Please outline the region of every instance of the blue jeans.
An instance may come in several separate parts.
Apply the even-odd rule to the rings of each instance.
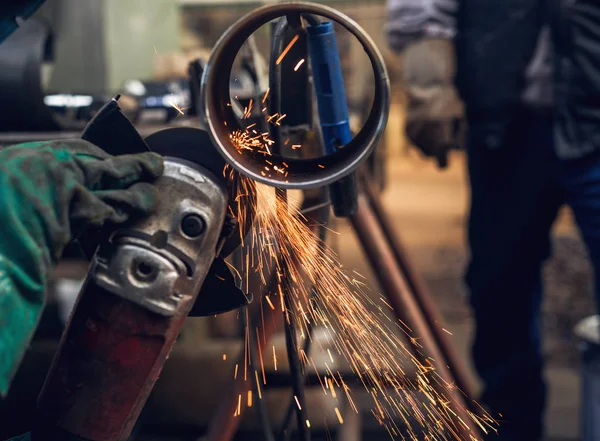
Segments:
[[[600,262],[600,155],[589,156],[583,159],[566,161],[557,159],[553,146],[552,121],[550,116],[523,111],[508,130],[502,146],[494,150],[484,147],[485,130],[478,130],[477,124],[471,124],[468,145],[468,164],[472,194],[468,233],[471,254],[466,279],[476,323],[473,350],[474,365],[485,385],[481,400],[499,420],[505,421],[500,428],[501,440],[534,441],[541,439],[546,390],[542,370],[540,315],[542,295],[541,265],[551,254],[550,229],[563,202],[570,205],[587,246],[596,274],[597,287]]]

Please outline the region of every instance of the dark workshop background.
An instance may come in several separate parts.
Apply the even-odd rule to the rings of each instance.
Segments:
[[[215,0],[49,0],[39,13],[51,26],[55,35],[55,61],[47,88],[55,92],[110,94],[118,91],[125,81],[134,78],[157,80],[185,76],[188,61],[210,51],[211,45],[234,20],[261,3],[253,1]],[[403,104],[402,89],[396,80],[401,62],[387,49],[383,34],[385,11],[384,1],[358,0],[354,1],[322,1],[350,15],[369,32],[384,54],[392,77],[393,100],[390,118],[384,139],[385,165],[385,187],[383,199],[408,250],[409,255],[428,283],[453,335],[453,340],[464,359],[470,363],[469,347],[472,322],[462,278],[466,261],[465,226],[468,197],[464,153],[453,152],[448,170],[440,171],[407,145],[403,132]],[[593,313],[590,269],[569,212],[565,210],[554,230],[554,255],[545,268],[546,294],[544,309],[545,350],[551,391],[547,423],[551,440],[577,440],[579,415],[579,353],[573,328],[579,320]],[[215,335],[226,336],[238,317],[227,317],[217,323],[199,319],[189,320],[170,369],[166,371],[151,401],[150,418],[168,424],[191,425],[207,421],[219,395],[216,377],[230,369],[220,362],[223,352],[234,353],[237,340],[214,340]],[[356,44],[349,44],[342,55],[351,102],[358,108],[370,91],[368,65],[356,62],[362,55]],[[341,235],[332,237],[332,244],[342,257],[343,264],[367,276],[375,294],[378,290],[349,225],[338,221],[334,227]],[[53,345],[51,338],[40,338],[34,345],[31,363],[21,375],[20,385],[26,390],[19,398],[24,403],[33,401]],[[77,279],[83,268],[67,264],[57,270],[57,278]],[[9,422],[5,413],[0,415],[0,428],[9,427]]]

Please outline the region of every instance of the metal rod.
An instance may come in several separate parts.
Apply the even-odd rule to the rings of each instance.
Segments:
[[[301,441],[310,441],[311,438],[310,433],[306,425],[307,417],[307,413],[304,389],[304,385],[305,379],[302,370],[298,352],[298,344],[296,334],[296,322],[293,310],[293,306],[290,302],[289,295],[289,291],[286,291],[286,295],[284,295],[284,300],[286,311],[286,315],[284,319],[287,321],[285,328],[285,336],[288,360],[292,382],[292,389],[299,406],[295,409],[298,434]]]
[[[318,231],[319,239],[322,243],[325,243],[327,238],[327,229],[325,226],[328,222],[330,209],[329,204],[322,206],[316,218],[311,217],[307,218],[307,223],[312,223],[316,221],[316,227]],[[293,396],[288,405],[288,409],[285,416],[280,433],[280,439],[287,441],[291,439],[291,430],[288,430],[292,420],[295,403]],[[303,352],[308,356],[311,347],[313,327],[312,321],[307,324],[307,332],[306,339],[304,343]],[[317,288],[313,285],[311,292],[311,297],[314,297]],[[306,382],[306,371],[303,374],[303,381]]]
[[[288,362],[292,381],[293,400],[298,404],[293,408],[296,414],[297,428],[300,441],[311,441],[310,431],[305,424],[307,412],[305,401],[304,386],[304,378],[300,361],[293,302],[290,297],[291,292],[287,284],[289,263],[283,262],[281,279],[287,282],[283,288],[284,316],[284,330]],[[275,26],[272,38],[269,78],[269,85],[271,93],[269,101],[269,108],[270,114],[282,114],[281,66],[277,61],[276,55],[282,52],[285,36],[290,27],[286,17],[281,17]],[[273,153],[282,154],[282,142],[281,129],[279,125],[272,125],[271,130],[271,137],[274,142]],[[287,211],[288,207],[287,190],[275,187],[276,203],[279,209]]]
[[[464,364],[459,358],[448,336],[442,330],[444,322],[439,310],[432,300],[431,295],[425,283],[409,261],[399,235],[393,226],[371,182],[364,178],[361,184],[372,210],[393,253],[397,264],[412,292],[416,302],[417,302],[437,344],[445,359],[456,381],[457,386],[468,396],[473,396],[475,386],[475,380]]]
[[[231,441],[234,437],[242,420],[241,414],[243,409],[240,409],[240,413],[235,416],[238,404],[238,396],[247,394],[253,387],[253,382],[257,379],[252,371],[245,381],[244,375],[239,374],[232,384],[230,389],[225,391],[216,411],[210,422],[207,434],[207,441]],[[260,308],[255,308],[251,323],[256,324],[259,335],[265,335],[265,339],[258,339],[256,343],[262,352],[267,347],[265,343],[276,330],[276,318],[280,316],[276,311],[266,306],[264,309],[264,320],[261,320],[260,313]],[[246,361],[243,350],[238,359],[238,366],[243,366]],[[261,294],[259,301],[263,302],[263,297]],[[277,276],[272,276],[273,281]]]
[[[436,341],[429,325],[397,263],[392,249],[370,204],[366,195],[359,194],[357,212],[351,219],[354,230],[381,286],[397,317],[409,326],[419,338],[423,347],[431,359],[422,361],[426,364],[432,359],[437,373],[443,381],[450,385],[455,383],[452,373],[447,369],[447,362]],[[456,424],[456,429],[466,441],[478,435],[478,431],[472,422],[465,408],[460,407],[454,410],[468,428],[460,424]],[[458,390],[450,388],[443,391],[452,396],[455,402],[465,404],[464,397]]]
[[[265,400],[259,398],[261,392],[260,385],[255,381],[253,384],[253,390],[256,394],[257,399],[256,402],[260,419],[264,438],[264,441],[276,441],[271,421]],[[257,354],[257,348],[259,337],[249,330],[254,329],[254,327],[246,313],[247,306],[243,312],[242,316],[243,320],[242,321],[248,329],[250,342],[249,348],[250,372],[254,371],[259,365],[259,357]]]

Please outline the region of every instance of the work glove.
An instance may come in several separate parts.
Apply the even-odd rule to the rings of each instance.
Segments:
[[[402,53],[403,80],[407,99],[406,134],[410,141],[427,157],[435,158],[440,168],[446,168],[448,152],[452,149],[461,148],[465,130],[464,108],[454,84],[455,72],[455,57],[453,44],[450,40],[436,39],[421,39],[408,44]]]
[[[150,213],[157,201],[157,192],[151,182],[163,173],[163,160],[158,154],[150,153],[113,157],[82,139],[22,144],[0,150],[0,396],[5,396],[35,329],[43,307],[47,276],[60,257],[66,245],[86,229],[92,227],[99,227],[107,223],[120,224],[133,217]]]

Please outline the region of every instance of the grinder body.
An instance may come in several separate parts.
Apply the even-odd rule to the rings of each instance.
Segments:
[[[174,344],[184,322],[196,300],[207,275],[224,242],[228,195],[224,184],[203,167],[178,159],[165,158],[165,174],[156,182],[160,195],[158,208],[153,216],[112,233],[109,240],[101,245],[93,258],[88,275],[70,319],[38,401],[38,439],[51,439],[67,435],[94,441],[120,441],[128,438]],[[220,295],[203,291],[202,295]]]

